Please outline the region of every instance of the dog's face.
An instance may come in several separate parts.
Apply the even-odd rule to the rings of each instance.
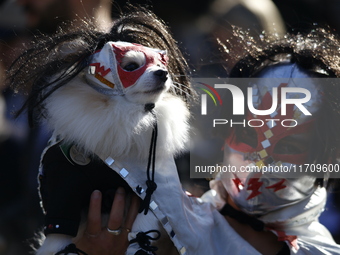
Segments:
[[[165,51],[145,47],[141,45],[122,42],[107,42],[101,50],[95,53],[92,57],[89,67],[89,72],[86,77],[91,84],[100,88],[98,90],[110,95],[124,96],[129,101],[136,103],[145,104],[157,102],[162,94],[169,89],[172,83],[166,67],[167,63],[167,57]]]
[[[164,133],[157,143],[165,145],[161,148],[162,153],[174,154],[183,149],[187,136],[187,119],[189,115],[187,107],[182,98],[166,91],[173,85],[166,68],[167,63],[166,52],[129,43],[117,42],[107,42],[103,48],[92,55],[88,60],[88,67],[67,84],[59,88],[51,94],[45,102],[46,117],[49,127],[65,141],[74,142],[82,146],[88,152],[94,153],[104,158],[111,156],[118,158],[124,158],[132,155],[139,160],[148,158],[148,151],[144,146],[150,143],[151,133],[155,119],[153,115],[148,113],[154,103],[159,131]]]

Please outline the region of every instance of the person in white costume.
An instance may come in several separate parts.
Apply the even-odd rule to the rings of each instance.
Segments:
[[[340,124],[339,103],[340,85],[336,79],[322,79],[320,78],[338,78],[340,74],[339,56],[337,50],[340,44],[335,36],[322,29],[316,29],[308,34],[288,35],[284,39],[267,42],[263,39],[261,45],[252,44],[251,38],[242,39],[246,42],[248,55],[242,58],[230,72],[230,77],[259,78],[247,86],[252,87],[254,109],[268,110],[274,101],[273,88],[305,88],[311,93],[311,99],[303,105],[311,115],[302,114],[300,108],[287,106],[286,115],[282,114],[280,108],[284,107],[279,97],[276,109],[271,115],[255,115],[248,110],[243,117],[248,121],[252,119],[276,119],[275,123],[269,122],[262,126],[256,124],[246,127],[231,127],[223,136],[225,140],[223,165],[261,169],[270,166],[298,168],[305,164],[313,166],[320,164],[339,166],[340,141],[337,130]],[[317,219],[325,208],[327,193],[325,188],[334,185],[334,180],[329,178],[330,172],[326,171],[321,175],[316,176],[315,172],[296,176],[290,175],[283,171],[269,172],[227,173],[219,174],[215,180],[210,183],[212,189],[202,197],[205,201],[214,204],[237,234],[233,239],[240,241],[239,249],[243,249],[241,243],[245,240],[257,251],[246,251],[240,254],[314,254],[340,254],[340,245],[336,244],[329,232]],[[286,118],[294,121],[294,127],[285,127],[279,123]],[[288,98],[301,98],[301,93],[290,93]]]

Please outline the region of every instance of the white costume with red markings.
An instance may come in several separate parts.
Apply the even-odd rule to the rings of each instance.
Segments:
[[[245,213],[264,223],[264,229],[275,233],[280,241],[286,241],[290,249],[290,254],[340,254],[340,246],[336,244],[327,229],[318,222],[318,218],[324,209],[327,195],[325,188],[319,187],[315,184],[317,177],[309,175],[292,176],[282,171],[249,171],[239,172],[228,172],[220,173],[215,180],[211,182],[212,190],[203,196],[204,201],[211,202],[219,210],[223,208],[225,201],[221,200],[218,192],[223,188],[235,204]],[[255,170],[265,166],[288,167],[296,167],[308,162],[308,150],[293,153],[287,149],[280,152],[277,146],[287,137],[292,138],[310,133],[314,128],[323,98],[322,90],[309,74],[301,69],[295,64],[287,63],[266,68],[259,76],[259,83],[252,84],[253,92],[253,105],[259,110],[266,110],[272,106],[273,98],[273,88],[292,87],[306,88],[311,94],[311,99],[304,105],[311,115],[303,115],[299,108],[292,105],[287,105],[287,111],[285,116],[280,114],[281,102],[279,101],[275,112],[269,116],[255,116],[249,111],[246,115],[247,120],[254,118],[263,120],[276,118],[278,122],[283,119],[293,119],[298,124],[293,127],[285,127],[268,121],[264,126],[253,127],[248,134],[239,132],[234,128],[226,141],[224,149],[224,164],[236,165],[240,170],[243,166]],[[290,98],[299,98],[298,93],[291,93]],[[299,83],[292,79],[299,78]],[[243,254],[259,254],[257,252]],[[282,78],[287,78],[283,83]]]

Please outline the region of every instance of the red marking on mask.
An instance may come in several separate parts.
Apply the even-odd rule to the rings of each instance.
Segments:
[[[247,190],[251,190],[253,192],[248,196],[247,200],[251,199],[261,194],[262,192],[259,191],[260,188],[263,184],[263,182],[261,182],[260,183],[259,178],[250,178],[248,182],[248,185]]]
[[[166,65],[167,61],[167,57],[163,54],[157,52],[138,44],[135,44],[127,46],[120,46],[112,44],[116,58],[117,62],[117,71],[122,84],[125,89],[135,84],[137,81],[144,73],[148,67],[157,65],[158,64]],[[133,71],[128,71],[124,70],[121,66],[122,61],[125,55],[129,51],[135,51],[142,52],[145,57],[145,64],[137,69]]]
[[[286,185],[283,185],[284,181],[285,183],[285,179],[282,179],[282,180],[270,186],[267,186],[266,189],[272,189],[273,187],[274,191],[275,192],[282,189],[286,188]]]
[[[240,191],[240,186],[244,186],[239,178],[237,177],[236,179],[232,179],[232,181],[233,181],[235,185],[238,190],[239,193]]]
[[[168,56],[166,54],[160,53],[159,52],[160,58],[160,60],[164,66],[167,66],[167,64],[169,60]]]
[[[96,73],[97,73],[104,77],[105,76],[112,70],[109,68],[105,69],[105,66],[101,66],[101,64],[99,63],[91,63],[90,66],[94,66],[96,67],[95,72]]]

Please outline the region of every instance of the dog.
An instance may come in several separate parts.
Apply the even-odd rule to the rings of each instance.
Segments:
[[[167,52],[127,42],[113,42],[109,41],[99,50],[90,57],[88,67],[65,85],[52,93],[45,101],[47,124],[57,138],[57,147],[71,145],[69,155],[65,156],[75,165],[87,166],[95,156],[103,160],[114,157],[115,162],[133,161],[146,168],[149,155],[149,147],[154,127],[157,122],[158,136],[156,149],[156,166],[159,167],[163,158],[172,157],[185,149],[185,145],[188,139],[189,126],[188,124],[189,112],[185,102],[179,97],[169,93],[174,86],[167,69]],[[37,251],[38,255],[51,255],[59,251],[72,242],[72,236],[60,235],[63,223],[57,220],[54,214],[46,224],[44,231],[48,233],[44,243]],[[46,151],[42,161],[40,176],[42,200],[48,217],[51,210],[51,193],[56,192],[54,185],[51,189],[48,184],[54,180],[48,180],[51,176],[62,175],[58,169],[49,170],[50,157]],[[147,217],[141,214],[137,219],[135,224],[139,228],[138,218]],[[141,224],[150,226],[150,216],[146,223]],[[72,191],[65,195],[70,199]],[[65,178],[71,179],[66,173]],[[61,187],[66,184],[60,183]],[[59,156],[56,160],[60,160]]]
[[[165,24],[149,11],[140,7],[116,20],[109,32],[98,31],[91,27],[68,31],[61,31],[56,35],[40,38],[14,62],[10,72],[10,81],[15,90],[26,88],[30,90],[26,104],[19,113],[27,109],[30,123],[33,127],[37,121],[45,123],[53,135],[42,155],[39,174],[39,191],[45,216],[44,233],[46,237],[36,254],[43,255],[72,253],[65,248],[83,233],[90,197],[93,190],[99,190],[103,193],[102,210],[103,214],[109,214],[115,187],[123,187],[128,193],[133,192],[142,199],[140,211],[128,236],[131,243],[126,254],[155,253],[154,245],[158,247],[157,254],[184,254],[186,249],[195,249],[200,242],[187,238],[196,235],[190,225],[197,214],[192,211],[195,206],[183,191],[177,172],[174,157],[184,150],[189,134],[189,116],[188,103],[194,93],[191,88],[187,64]],[[138,238],[143,234],[147,244],[143,244]],[[162,237],[157,240],[158,232]],[[166,199],[171,193],[171,200]]]

